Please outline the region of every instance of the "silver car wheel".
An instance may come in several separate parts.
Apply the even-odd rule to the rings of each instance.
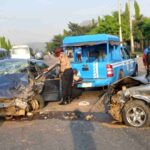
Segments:
[[[128,110],[126,114],[126,118],[129,124],[135,127],[139,127],[143,125],[145,122],[147,118],[145,111],[140,107],[133,107],[129,109]]]

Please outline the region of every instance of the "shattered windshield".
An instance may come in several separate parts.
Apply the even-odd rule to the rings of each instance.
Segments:
[[[16,73],[20,73],[28,67],[28,63],[27,60],[4,60],[6,61],[1,61],[0,64],[0,75],[12,74]]]

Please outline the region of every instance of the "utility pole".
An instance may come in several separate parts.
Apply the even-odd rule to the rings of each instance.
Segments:
[[[121,7],[120,0],[117,0],[118,4],[118,12],[119,26],[119,31],[120,41],[121,45],[120,43],[121,47],[123,42],[122,33],[122,28],[121,23],[122,25],[121,20],[121,9],[120,5]]]
[[[131,48],[131,52],[134,53],[134,41],[133,32],[133,28],[132,15],[131,6],[130,1],[132,0],[128,0],[129,12],[129,16],[130,30],[130,42]]]

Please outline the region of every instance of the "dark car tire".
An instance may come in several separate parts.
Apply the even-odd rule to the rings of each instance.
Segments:
[[[40,109],[44,107],[45,106],[45,102],[42,96],[40,95],[36,95],[35,100],[37,100],[38,104],[39,102],[39,107]]]
[[[138,65],[136,65],[136,67],[132,76],[134,77],[138,76]]]
[[[140,127],[146,127],[150,125],[150,107],[143,102],[144,101],[138,100],[134,100],[130,101],[126,103],[124,108],[123,109],[122,114],[123,120],[126,125],[139,128]],[[134,120],[135,118],[136,122],[132,120]]]

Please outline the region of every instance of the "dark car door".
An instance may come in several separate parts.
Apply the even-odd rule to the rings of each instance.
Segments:
[[[46,78],[44,86],[42,93],[42,95],[45,101],[59,101],[61,98],[62,92],[61,92],[62,90],[61,85],[61,81],[59,77],[58,66],[48,72],[46,75]]]

